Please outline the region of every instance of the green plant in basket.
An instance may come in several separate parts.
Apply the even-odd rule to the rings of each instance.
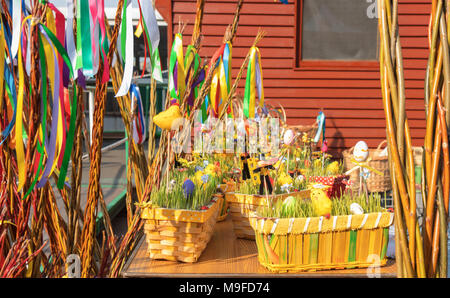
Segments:
[[[242,194],[255,195],[259,194],[259,185],[255,183],[250,179],[246,179],[248,180],[244,180],[240,183],[236,192]]]
[[[272,218],[299,218],[314,217],[318,216],[317,211],[313,203],[310,199],[303,199],[292,196],[290,196],[283,201],[281,200],[276,201],[272,206],[260,206],[256,211],[258,216]],[[385,211],[381,204],[381,196],[378,194],[370,194],[368,197],[364,194],[358,195],[354,195],[347,193],[340,198],[331,200],[331,216],[335,216],[355,214],[362,214],[360,213],[355,213],[353,206],[360,206],[360,212],[365,213],[380,212]]]
[[[195,184],[192,177],[180,172],[173,171],[170,175],[171,179],[168,184],[166,183],[162,184],[158,190],[151,193],[150,199],[153,204],[160,207],[174,209],[199,210],[206,206],[210,203],[213,196],[217,191],[218,182],[218,178],[213,176],[205,175],[201,184]]]

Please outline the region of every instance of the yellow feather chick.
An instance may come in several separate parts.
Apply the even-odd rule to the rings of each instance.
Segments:
[[[331,201],[326,194],[323,189],[318,188],[315,188],[311,189],[311,199],[314,211],[316,214],[316,216],[324,216],[329,219],[331,213],[332,207],[332,203]]]
[[[280,174],[277,180],[279,186],[280,185],[291,184],[293,183],[293,179],[290,175],[283,172],[283,173]]]
[[[334,161],[327,166],[326,170],[327,174],[331,175],[335,175],[339,174],[340,169],[338,161]]]
[[[183,119],[182,116],[180,109],[178,105],[172,105],[166,110],[161,112],[154,117],[153,122],[162,129],[168,130],[172,130],[173,128],[177,129],[180,124],[181,124]]]

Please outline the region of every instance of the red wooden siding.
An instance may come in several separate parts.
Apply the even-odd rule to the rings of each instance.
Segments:
[[[347,67],[329,68],[331,67],[316,68],[312,67],[295,69],[295,37],[296,27],[295,0],[286,5],[274,0],[244,0],[236,38],[233,45],[233,78],[235,77],[259,28],[266,31],[266,37],[260,42],[259,47],[261,51],[266,101],[275,105],[280,104],[287,109],[288,124],[312,124],[321,108],[325,113],[327,119],[326,136],[329,141],[329,146],[333,152],[339,152],[354,145],[359,140],[364,140],[372,147],[376,147],[385,137],[385,123],[382,105],[378,68],[372,66],[355,68]],[[425,122],[423,94],[424,79],[428,53],[427,46],[427,29],[431,0],[399,0],[399,29],[403,50],[407,104],[407,111],[413,139],[413,145],[423,144]],[[204,37],[200,53],[202,57],[211,57],[215,50],[221,45],[226,27],[232,22],[237,0],[206,0],[202,31]],[[183,37],[186,46],[190,42],[195,16],[196,0],[157,0],[155,5],[169,24],[168,35],[169,49],[171,48],[172,34],[178,32],[179,19],[187,25]],[[245,73],[237,92],[242,94],[245,81]]]

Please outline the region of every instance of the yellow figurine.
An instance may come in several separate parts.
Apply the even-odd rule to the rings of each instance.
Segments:
[[[332,203],[325,192],[324,192],[323,188],[316,187],[312,189],[311,190],[311,199],[314,211],[315,211],[317,217],[318,216],[323,216],[327,218],[330,218],[330,216],[332,208]]]
[[[293,179],[290,175],[285,173],[286,172],[282,172],[279,176],[277,180],[279,186],[280,185],[291,184],[293,183]]]
[[[153,122],[162,129],[169,130],[176,129],[178,128],[181,123],[182,125],[183,118],[178,105],[176,104],[175,104],[171,106],[166,110],[161,112],[157,115],[154,117]]]

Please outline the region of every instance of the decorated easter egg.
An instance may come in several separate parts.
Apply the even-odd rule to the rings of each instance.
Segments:
[[[283,202],[283,206],[289,207],[290,206],[294,205],[296,201],[295,197],[291,196],[287,197]]]
[[[352,203],[350,206],[350,212],[354,215],[359,215],[364,213],[364,211],[362,207],[357,203]]]
[[[287,217],[291,217],[294,216],[296,209],[298,209],[298,201],[295,197],[291,196],[288,196],[283,202],[282,207],[281,211],[282,209],[283,216]]]
[[[369,151],[367,143],[363,141],[359,141],[355,146],[353,152],[354,159],[359,162],[362,162],[366,160],[369,154]]]
[[[192,196],[195,188],[195,185],[193,181],[189,179],[186,179],[183,184],[183,191],[185,198],[188,198]]]
[[[291,144],[294,138],[294,134],[293,130],[289,129],[284,132],[283,141],[284,139],[284,144],[289,145]]]

